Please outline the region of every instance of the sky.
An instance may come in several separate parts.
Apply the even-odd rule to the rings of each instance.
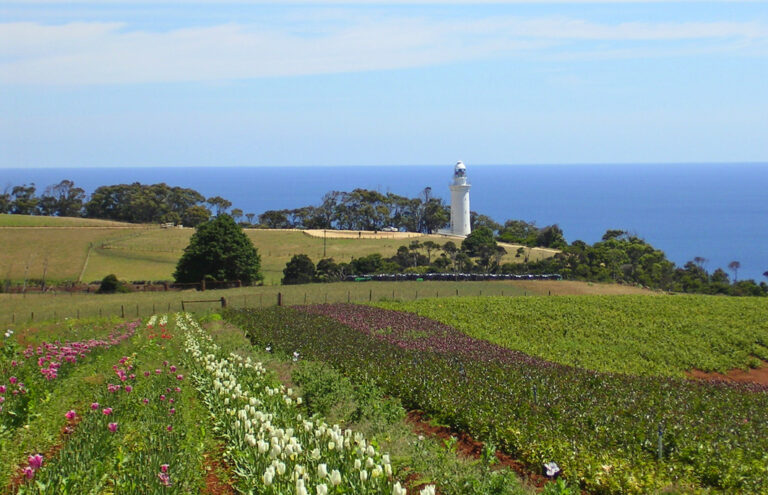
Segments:
[[[460,159],[472,164],[768,162],[768,1],[523,1],[339,1],[99,0],[4,0],[0,5],[0,168],[76,167],[364,165],[450,164]]]

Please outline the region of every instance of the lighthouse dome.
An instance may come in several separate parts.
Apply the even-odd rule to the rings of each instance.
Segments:
[[[462,161],[458,161],[455,166],[454,171],[454,177],[465,177],[466,175],[466,167]]]

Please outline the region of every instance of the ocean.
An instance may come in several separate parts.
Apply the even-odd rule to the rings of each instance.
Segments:
[[[680,266],[698,256],[708,259],[705,266],[710,272],[719,267],[726,268],[731,261],[740,261],[739,279],[767,280],[761,275],[768,270],[768,163],[739,164],[535,165],[474,165],[467,163],[467,174],[472,187],[470,191],[471,209],[502,223],[509,218],[533,221],[539,226],[559,224],[569,242],[579,239],[591,244],[599,240],[607,229],[621,229],[636,234],[667,254],[668,258]],[[427,186],[431,187],[433,195],[450,201],[448,185],[452,175],[453,163],[439,166],[407,166],[217,167],[0,169],[0,188],[34,182],[40,195],[47,186],[69,178],[89,193],[101,185],[137,182],[167,184],[195,189],[207,197],[222,196],[247,213],[259,214],[267,210],[319,205],[324,194],[332,190],[349,191],[355,188],[364,188],[414,197]]]

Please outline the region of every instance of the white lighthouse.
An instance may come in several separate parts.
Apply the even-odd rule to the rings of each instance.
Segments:
[[[459,236],[466,236],[471,233],[470,214],[469,191],[471,185],[467,182],[466,167],[461,160],[455,166],[454,171],[453,180],[450,186],[451,194],[450,228],[451,234]]]

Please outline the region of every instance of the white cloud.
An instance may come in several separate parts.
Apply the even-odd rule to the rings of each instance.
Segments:
[[[589,56],[592,41],[607,42],[613,52],[630,56],[635,46],[628,48],[622,42],[642,42],[643,56],[669,52],[676,42],[692,40],[711,50],[737,50],[751,45],[764,46],[768,36],[768,26],[757,22],[640,23],[600,24],[577,19],[557,18],[528,19],[511,17],[465,20],[430,20],[416,17],[378,19],[356,16],[351,17],[285,25],[279,28],[252,24],[230,24],[159,31],[132,30],[125,24],[96,22],[47,25],[32,23],[0,23],[0,82],[14,84],[82,84],[201,81],[348,72],[416,67],[492,57],[534,53],[538,56],[567,56],[571,51],[581,57]]]

